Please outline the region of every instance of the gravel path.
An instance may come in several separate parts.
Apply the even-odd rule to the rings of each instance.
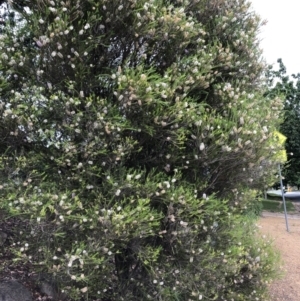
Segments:
[[[261,233],[270,237],[274,240],[275,247],[280,251],[282,259],[282,267],[278,263],[278,267],[284,272],[282,279],[274,281],[270,286],[271,301],[300,301],[300,215],[298,214],[288,215],[289,232],[286,231],[285,215],[283,214],[264,212],[262,217],[259,219],[258,223]]]

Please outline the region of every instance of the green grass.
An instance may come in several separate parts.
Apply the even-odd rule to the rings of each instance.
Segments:
[[[283,204],[282,201],[276,200],[264,200],[262,201],[263,209],[264,210],[272,212],[283,212],[284,210]],[[288,212],[295,212],[295,209],[293,203],[290,201],[286,200],[286,208]]]

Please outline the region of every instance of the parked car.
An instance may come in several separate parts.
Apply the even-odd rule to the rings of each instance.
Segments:
[[[294,199],[300,199],[300,191],[284,191],[284,194],[285,198]],[[268,196],[277,197],[282,197],[282,191],[280,190],[268,190],[267,193]]]

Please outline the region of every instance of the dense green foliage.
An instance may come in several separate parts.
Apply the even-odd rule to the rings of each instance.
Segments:
[[[5,24],[1,35],[0,78],[1,97],[0,110],[1,206],[9,213],[31,221],[30,231],[24,231],[19,243],[12,247],[18,257],[63,278],[62,289],[75,299],[126,300],[264,300],[265,281],[274,273],[273,258],[269,243],[259,239],[253,224],[241,215],[256,194],[254,190],[268,184],[279,146],[273,134],[280,119],[281,99],[263,96],[262,73],[264,69],[256,36],[261,20],[250,10],[247,1],[205,1],[166,0],[136,1],[77,0],[61,1],[34,0],[30,1],[12,1],[20,21]]]
[[[278,60],[279,69],[270,68],[267,73],[270,88],[267,93],[272,96],[277,95],[281,95],[285,99],[284,106],[283,122],[280,126],[280,130],[287,138],[285,145],[288,160],[283,169],[284,181],[290,185],[300,187],[300,114],[300,74],[294,76],[293,74],[291,79],[286,73],[286,69],[281,59]]]

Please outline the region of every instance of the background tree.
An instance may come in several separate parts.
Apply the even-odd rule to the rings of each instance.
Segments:
[[[287,138],[285,145],[286,153],[287,151],[288,160],[286,164],[284,165],[283,174],[285,178],[285,182],[290,185],[297,186],[299,189],[300,183],[300,119],[300,74],[294,75],[293,74],[291,79],[286,73],[286,69],[281,59],[277,60],[279,65],[278,71],[270,68],[268,72],[268,77],[270,88],[269,93],[273,95],[282,95],[285,100],[284,105],[283,123],[280,126],[280,130]]]
[[[62,287],[73,298],[112,300],[196,300],[208,298],[218,300],[250,300],[263,297],[266,279],[274,272],[270,247],[258,239],[254,227],[240,216],[254,196],[253,189],[263,187],[262,179],[272,172],[274,155],[280,147],[273,135],[278,123],[282,104],[280,98],[264,97],[261,75],[264,69],[256,36],[261,21],[249,8],[248,1],[161,1],[58,0],[10,1],[8,9],[15,9],[21,19],[15,24],[5,23],[0,42],[2,53],[0,59],[1,115],[0,121],[1,187],[2,208],[9,214],[21,216],[31,221],[28,231],[23,230],[22,243],[10,246],[21,260],[31,262],[63,279]]]

